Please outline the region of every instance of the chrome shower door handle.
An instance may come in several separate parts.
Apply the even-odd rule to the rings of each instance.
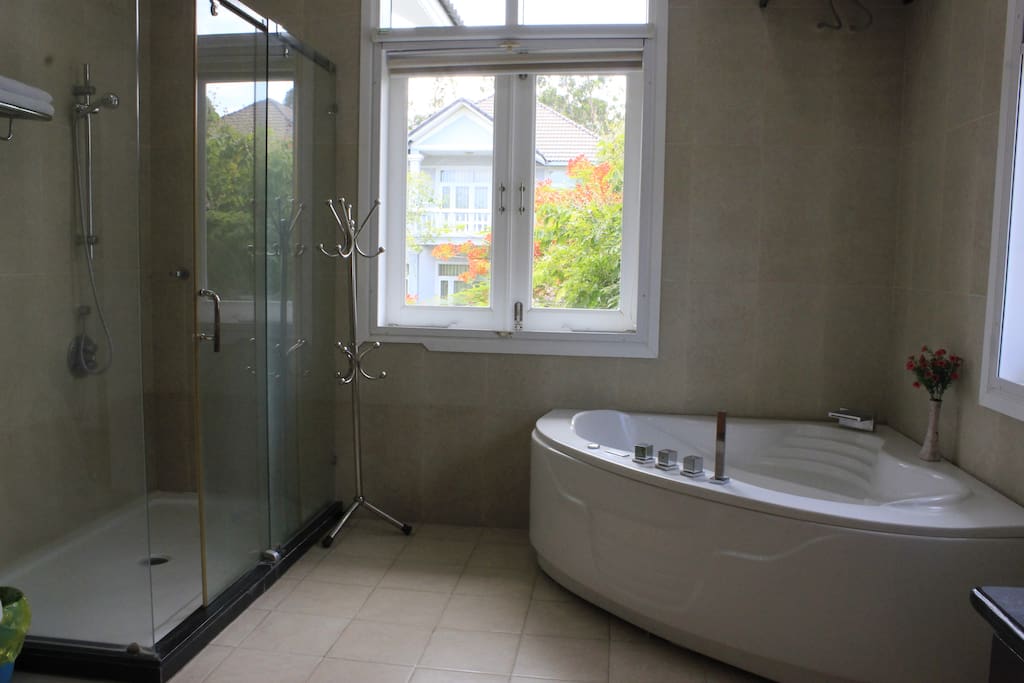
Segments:
[[[197,337],[200,341],[212,339],[214,347],[213,350],[217,354],[221,349],[221,297],[214,291],[206,288],[198,290],[198,296],[212,300],[214,307],[214,332],[212,337],[204,333],[200,333]]]

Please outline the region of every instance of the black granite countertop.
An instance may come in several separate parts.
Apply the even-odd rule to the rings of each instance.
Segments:
[[[992,587],[986,586],[972,589],[971,601],[976,610],[988,621],[1001,641],[1016,653],[1018,657],[1024,658],[1024,587]]]

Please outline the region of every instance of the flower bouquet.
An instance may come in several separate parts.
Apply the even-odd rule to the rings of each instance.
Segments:
[[[922,346],[920,354],[908,356],[906,367],[916,378],[912,385],[916,388],[926,388],[930,398],[928,430],[919,457],[927,461],[937,461],[941,459],[939,444],[938,426],[943,394],[959,377],[959,370],[964,359],[942,348],[932,351],[928,346]]]

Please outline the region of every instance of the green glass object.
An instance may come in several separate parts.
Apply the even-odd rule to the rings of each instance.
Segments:
[[[0,604],[2,604],[2,620],[0,620],[0,664],[6,664],[14,661],[20,653],[31,623],[31,609],[23,593],[19,590],[12,587],[0,586]]]

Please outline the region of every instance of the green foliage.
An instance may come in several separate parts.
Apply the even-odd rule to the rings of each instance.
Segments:
[[[534,305],[541,307],[596,309],[615,309],[619,306],[622,232],[622,176],[623,156],[616,151],[622,147],[623,134],[608,139],[601,147],[601,162],[595,165],[582,156],[570,162],[568,175],[577,181],[574,187],[562,189],[552,187],[550,182],[539,183],[535,195],[535,209],[533,287]]]
[[[537,83],[537,100],[584,127],[602,136],[609,135],[623,119],[621,107],[609,102],[607,98],[598,95],[599,91],[607,84],[608,78],[604,76],[538,76]]]
[[[207,272],[211,288],[217,291],[225,298],[245,299],[253,297],[254,291],[253,266],[258,262],[249,246],[263,241],[255,239],[254,213],[255,173],[255,143],[253,134],[244,134],[224,122],[208,101],[206,135],[206,246]],[[274,207],[289,206],[293,190],[293,142],[268,130],[267,143],[267,191],[271,201],[268,220],[273,228],[281,219]],[[273,229],[267,233],[267,246],[272,250],[277,243],[277,231]]]

